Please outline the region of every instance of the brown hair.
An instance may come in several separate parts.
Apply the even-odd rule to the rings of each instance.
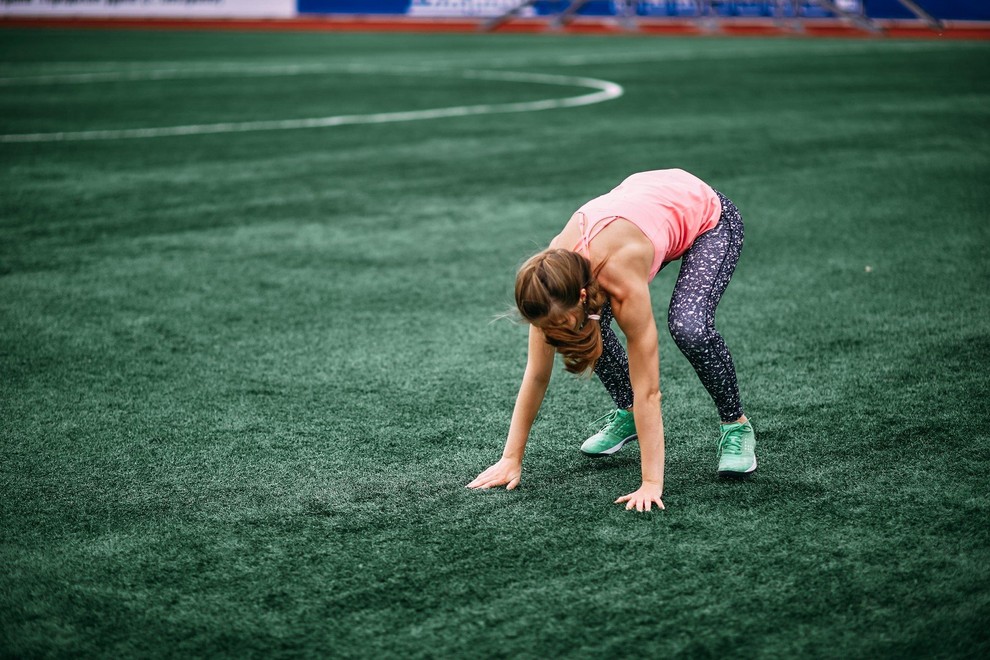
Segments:
[[[580,374],[590,372],[602,351],[601,328],[597,320],[587,318],[587,314],[599,314],[607,296],[597,282],[597,275],[603,265],[593,272],[590,261],[578,253],[562,249],[547,249],[528,259],[518,270],[515,286],[515,297],[517,308],[524,319],[542,330],[548,343],[561,354],[567,371]],[[581,289],[585,289],[587,294],[583,306],[580,299]],[[573,315],[577,317],[578,327],[575,327]]]

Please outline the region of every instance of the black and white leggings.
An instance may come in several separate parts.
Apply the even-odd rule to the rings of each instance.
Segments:
[[[682,262],[669,307],[668,327],[677,346],[689,361],[716,405],[722,422],[732,422],[743,415],[733,361],[723,339],[715,328],[715,311],[719,301],[730,280],[739,258],[744,238],[744,229],[740,213],[734,204],[718,192],[722,207],[722,214],[717,225],[697,238],[682,257]],[[627,355],[611,326],[613,315],[610,305],[607,301],[602,309],[600,322],[604,351],[595,366],[595,372],[619,408],[629,408],[634,404]]]

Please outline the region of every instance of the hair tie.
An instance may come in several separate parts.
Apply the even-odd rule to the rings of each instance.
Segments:
[[[590,320],[600,321],[600,315],[598,314],[588,314],[587,317]]]

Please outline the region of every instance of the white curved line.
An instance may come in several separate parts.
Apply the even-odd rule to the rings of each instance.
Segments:
[[[0,77],[0,87],[34,85],[145,81],[214,77],[219,74],[251,77],[316,74],[333,72],[424,73],[452,70],[473,63],[461,58],[452,67],[449,60],[417,60],[418,66],[384,66],[352,61],[327,62],[322,59],[306,63],[274,64],[256,61],[198,63],[186,61],[155,61],[144,64],[167,68],[148,69],[134,62],[109,60],[93,62],[65,61],[30,65],[34,69],[54,72]],[[486,56],[472,64],[478,66],[510,67],[531,66],[575,66],[647,63],[687,60],[710,60],[773,57],[781,52],[777,45],[737,44],[729,51],[712,51],[687,48],[641,51],[626,50],[550,56],[513,55],[500,57]],[[860,53],[942,51],[949,45],[944,42],[930,42],[816,43],[788,44],[789,53],[799,49],[802,55],[841,56]],[[24,67],[7,62],[0,62],[0,72],[15,71]],[[67,67],[84,70],[75,72],[58,70]],[[94,65],[104,67],[103,71],[89,71]]]
[[[391,67],[387,69],[358,63],[325,64],[321,63],[303,64],[269,65],[228,63],[216,63],[206,66],[184,66],[180,68],[116,70],[91,72],[47,74],[5,77],[0,77],[0,87],[65,85],[117,82],[135,82],[192,79],[235,76],[246,77],[285,76],[330,73],[365,73],[407,75],[411,73],[437,73],[437,68]]]
[[[127,139],[295,129],[318,128],[357,124],[374,124],[490,114],[528,112],[590,105],[618,98],[624,94],[622,86],[610,81],[584,77],[503,71],[463,71],[464,78],[536,83],[591,88],[596,92],[572,97],[512,103],[468,105],[412,111],[333,116],[316,118],[235,122],[165,127],[0,135],[0,143],[14,143]]]

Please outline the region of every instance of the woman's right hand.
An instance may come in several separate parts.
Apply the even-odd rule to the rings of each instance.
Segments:
[[[521,462],[511,459],[503,458],[477,476],[467,487],[473,489],[486,489],[497,486],[506,485],[508,490],[512,490],[518,486],[521,476]]]

